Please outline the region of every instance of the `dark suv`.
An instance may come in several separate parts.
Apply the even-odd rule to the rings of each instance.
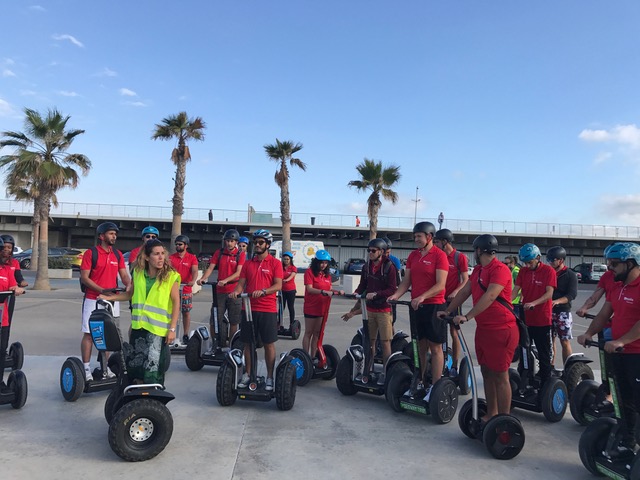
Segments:
[[[344,274],[361,274],[365,263],[365,259],[355,258],[349,258],[345,263]]]

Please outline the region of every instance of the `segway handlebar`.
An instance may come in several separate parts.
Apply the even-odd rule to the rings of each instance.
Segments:
[[[102,290],[101,294],[113,294],[122,293],[126,291],[126,289],[124,288],[118,287],[116,288],[106,289]]]
[[[364,294],[346,294],[345,292],[344,297],[347,298],[352,299],[356,299],[358,300],[366,297],[366,293]]]
[[[389,300],[386,302],[392,305],[402,305],[411,306],[411,301],[405,300]]]
[[[599,341],[590,340],[586,340],[585,342],[585,346],[588,347],[595,347],[600,349],[604,349],[604,346],[606,342],[605,340]],[[617,353],[621,353],[624,351],[624,347],[619,347],[614,351]]]
[[[584,318],[593,320],[594,318],[595,320],[596,315],[588,313],[585,313]]]

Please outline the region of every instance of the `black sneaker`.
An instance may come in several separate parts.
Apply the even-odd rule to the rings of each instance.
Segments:
[[[186,345],[188,343],[189,339],[188,335],[184,335],[182,339],[182,343]]]

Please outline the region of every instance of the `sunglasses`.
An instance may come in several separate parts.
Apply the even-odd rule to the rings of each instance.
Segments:
[[[619,260],[608,260],[607,263],[608,267],[612,268],[616,268],[620,263],[623,263]]]
[[[155,235],[149,235],[149,234],[144,236],[145,239],[155,239],[158,237]]]
[[[368,249],[368,252],[371,253],[375,253],[379,251],[380,250],[374,249]]]
[[[183,246],[186,244],[182,243],[175,243],[175,246]]]
[[[257,240],[253,241],[253,244],[256,245],[262,245],[266,244],[266,241],[264,240]]]

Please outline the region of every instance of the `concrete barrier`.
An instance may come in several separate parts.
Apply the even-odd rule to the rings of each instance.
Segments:
[[[343,274],[342,284],[343,288],[346,294],[353,294],[355,290],[359,284],[361,279],[360,275]]]

